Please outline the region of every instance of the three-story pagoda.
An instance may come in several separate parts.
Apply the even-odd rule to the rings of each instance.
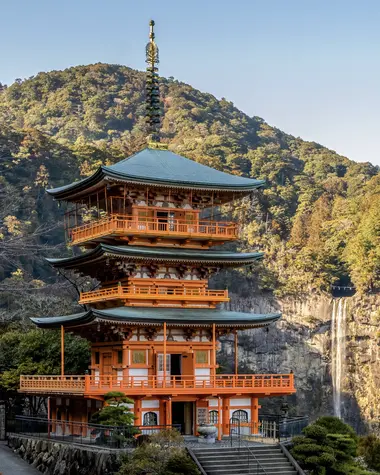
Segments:
[[[241,330],[268,326],[280,318],[280,314],[257,314],[228,311],[219,308],[221,303],[229,301],[228,290],[215,290],[208,287],[209,276],[221,269],[252,265],[263,257],[262,252],[237,253],[213,248],[238,239],[238,223],[203,218],[206,210],[211,217],[216,207],[247,196],[264,185],[263,181],[227,174],[200,164],[172,152],[159,142],[160,110],[157,69],[158,51],[151,22],[150,40],[147,46],[147,124],[150,133],[148,147],[112,166],[102,166],[90,177],[47,192],[56,200],[72,203],[74,211],[65,222],[70,245],[84,247],[86,251],[73,257],[48,260],[53,267],[71,270],[98,280],[101,286],[95,290],[81,293],[79,303],[87,306],[88,310],[74,315],[31,319],[41,328],[60,328],[62,332],[73,332],[91,341],[91,364],[88,375],[66,376],[62,362],[62,376],[21,376],[21,392],[50,396],[49,417],[56,421],[86,423],[103,403],[105,394],[111,391],[121,391],[134,400],[135,425],[148,426],[180,424],[184,434],[195,434],[197,425],[208,421],[217,424],[219,436],[228,435],[231,418],[240,419],[252,434],[258,431],[259,398],[288,395],[295,392],[293,374],[238,374],[236,363],[235,374],[219,374],[216,355],[218,337]],[[84,208],[94,218],[88,222],[80,223]]]

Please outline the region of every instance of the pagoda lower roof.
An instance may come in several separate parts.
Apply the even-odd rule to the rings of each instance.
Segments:
[[[165,321],[168,326],[209,326],[213,324],[220,327],[249,328],[262,327],[267,326],[276,321],[281,317],[280,313],[261,314],[245,313],[215,309],[165,308],[146,308],[124,307],[101,310],[95,309],[73,315],[53,317],[31,318],[32,322],[42,328],[57,328],[62,326],[66,328],[73,328],[98,322],[111,323],[113,322],[121,324],[132,325],[162,325]]]
[[[105,184],[110,181],[142,185],[174,188],[223,191],[224,192],[250,192],[265,185],[265,181],[248,178],[229,174],[206,166],[167,150],[145,148],[139,152],[111,166],[102,166],[92,175],[82,180],[57,188],[46,191],[57,200],[65,200],[75,199],[85,194],[87,190],[96,188],[101,184]]]
[[[173,263],[181,263],[224,266],[233,266],[250,265],[263,258],[263,253],[259,252],[247,253],[236,253],[225,251],[201,250],[177,248],[168,248],[135,246],[131,245],[121,246],[114,246],[100,243],[97,247],[77,256],[66,258],[53,259],[51,258],[46,260],[54,267],[69,269],[78,269],[83,266],[91,265],[97,262],[101,262],[105,258],[118,258],[129,261]]]

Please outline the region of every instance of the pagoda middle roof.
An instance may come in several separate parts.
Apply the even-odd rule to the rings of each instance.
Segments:
[[[102,260],[106,257],[120,258],[132,261],[149,262],[158,262],[202,264],[233,266],[250,265],[257,261],[262,259],[264,254],[262,252],[240,253],[236,253],[225,251],[204,250],[176,248],[154,247],[148,247],[128,245],[124,246],[114,246],[101,243],[97,247],[87,251],[81,255],[65,258],[48,258],[47,261],[54,267],[72,269],[78,268],[83,265],[92,264]]]
[[[139,152],[111,166],[100,166],[94,174],[82,180],[57,188],[46,191],[57,200],[70,199],[85,194],[85,191],[91,188],[95,189],[99,184],[111,181],[162,187],[209,190],[237,192],[249,192],[264,186],[265,181],[248,178],[229,174],[198,163],[168,150],[145,148]]]
[[[193,325],[198,326],[211,326],[214,322],[217,326],[247,328],[261,327],[266,326],[276,321],[281,317],[280,313],[261,314],[245,313],[215,309],[161,308],[119,307],[115,308],[102,310],[94,309],[81,313],[65,316],[35,318],[31,318],[32,322],[42,328],[55,328],[63,326],[67,328],[90,324],[96,321],[111,322],[117,322],[123,324],[132,324],[140,325],[155,324],[162,325],[165,321],[168,325],[179,326],[189,326]]]

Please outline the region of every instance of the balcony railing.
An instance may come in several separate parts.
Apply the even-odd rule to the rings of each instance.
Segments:
[[[81,292],[79,303],[84,304],[118,299],[143,300],[153,300],[157,301],[161,300],[170,302],[175,301],[202,302],[224,302],[229,301],[228,290],[210,290],[203,288],[185,287],[171,287],[141,286],[132,285],[130,286],[117,285],[109,288],[86,292]]]
[[[176,237],[184,239],[188,238],[199,239],[213,239],[222,241],[238,239],[238,227],[236,223],[227,222],[205,221],[200,221],[196,223],[191,223],[181,220],[169,218],[164,221],[163,218],[145,218],[134,216],[117,215],[116,214],[72,228],[69,233],[70,241],[72,245],[79,244],[94,239],[111,235],[161,237]]]
[[[26,393],[51,394],[49,393],[60,394],[102,395],[110,391],[122,391],[128,395],[177,394],[210,394],[210,392],[220,394],[232,394],[237,393],[270,395],[279,394],[290,394],[295,392],[294,383],[294,374],[231,375],[199,376],[156,376],[140,376],[120,377],[111,375],[99,376],[20,376],[20,391]]]

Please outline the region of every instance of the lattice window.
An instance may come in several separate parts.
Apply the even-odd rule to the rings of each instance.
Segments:
[[[153,412],[148,412],[144,414],[143,419],[143,425],[146,426],[153,426],[158,425],[158,423],[157,414]]]
[[[208,351],[206,350],[196,350],[195,354],[196,358],[196,363],[199,364],[208,364]]]
[[[135,364],[146,364],[146,350],[132,350],[132,363]]]
[[[234,419],[241,422],[248,422],[248,412],[244,410],[237,410],[233,412],[232,417]]]
[[[218,411],[216,410],[213,410],[209,411],[209,423],[212,424],[217,424],[218,422]]]

